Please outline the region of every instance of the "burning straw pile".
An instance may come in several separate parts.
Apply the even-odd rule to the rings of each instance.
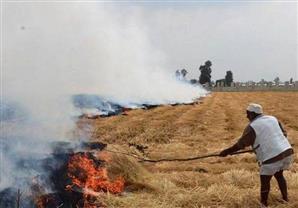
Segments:
[[[155,190],[154,185],[150,184],[152,177],[146,169],[133,158],[129,158],[123,155],[113,154],[103,150],[107,145],[100,143],[85,143],[79,151],[72,149],[61,148],[61,145],[66,146],[68,144],[60,144],[52,156],[43,160],[42,163],[47,171],[50,173],[47,181],[52,188],[49,192],[42,182],[44,176],[36,176],[31,185],[30,191],[22,192],[12,189],[6,189],[0,193],[1,200],[0,207],[24,207],[28,208],[35,207],[39,208],[64,207],[97,208],[106,206],[104,202],[105,193],[109,193],[117,195],[122,193],[126,190],[133,191],[141,189]]]
[[[56,192],[49,194],[42,194],[35,200],[38,208],[55,207],[74,207],[91,208],[106,207],[101,199],[104,193],[118,194],[124,192],[125,180],[120,174],[115,175],[112,180],[109,176],[107,167],[109,163],[111,163],[110,157],[106,154],[99,151],[99,148],[105,149],[106,145],[100,147],[97,142],[90,145],[88,145],[92,150],[88,149],[84,151],[74,152],[60,155],[61,153],[56,155],[58,158],[64,160],[64,162],[59,169],[55,169],[52,173],[52,177],[51,178],[54,183]]]
[[[117,177],[114,181],[110,182],[107,174],[107,170],[102,164],[99,160],[95,160],[86,153],[76,154],[70,158],[68,165],[68,171],[67,176],[71,179],[72,183],[65,188],[69,190],[74,190],[78,188],[84,190],[91,190],[95,192],[105,191],[106,192],[110,192],[115,194],[123,192],[124,186],[124,179],[121,177]]]

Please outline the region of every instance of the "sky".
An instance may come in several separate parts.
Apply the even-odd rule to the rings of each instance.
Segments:
[[[168,8],[162,7],[152,9],[151,18],[147,18],[150,26],[156,28],[150,31],[150,36],[153,40],[169,57],[167,68],[185,68],[191,71],[194,76],[199,76],[198,67],[208,59],[212,61],[213,79],[224,78],[226,70],[232,70],[234,74],[234,79],[241,81],[253,80],[258,81],[262,79],[271,80],[278,76],[283,80],[289,80],[291,76],[297,79],[297,37],[297,2],[289,2],[285,3],[271,2],[262,3],[238,2],[223,2],[215,4],[211,3],[194,4],[186,6],[172,6]]]
[[[107,28],[111,24],[125,25],[124,30],[134,30],[142,35],[142,39],[146,39],[150,48],[150,54],[146,47],[139,49],[154,57],[163,71],[173,73],[178,69],[186,68],[189,72],[188,78],[199,78],[199,67],[207,60],[212,60],[212,80],[223,78],[227,70],[232,70],[235,81],[246,81],[251,80],[258,81],[262,79],[271,80],[278,76],[281,80],[286,81],[292,77],[298,81],[297,52],[297,1],[291,1],[209,1],[121,1],[89,1],[77,3],[73,1],[56,1],[52,3],[45,1],[4,1],[3,18],[4,25],[12,25],[16,23],[23,32],[33,24],[45,22],[51,18],[57,22],[57,28],[53,25],[51,29],[57,31],[57,35],[67,37],[72,35],[61,29],[54,13],[63,11],[72,15],[74,21],[79,21],[83,13],[76,13],[67,7],[75,5],[79,7],[92,7],[92,10],[108,11],[109,15],[103,18],[98,27]],[[133,36],[123,39],[134,46],[141,40],[134,40]],[[90,27],[94,26],[92,22],[95,17],[90,11]],[[33,14],[38,15],[37,19],[31,19]],[[84,12],[84,18],[88,17],[88,12]],[[70,20],[69,24],[76,24]],[[114,30],[120,34],[123,32]],[[12,6],[16,9],[11,10]],[[12,14],[16,17],[11,18]],[[85,57],[77,57],[83,59]]]
[[[198,67],[207,60],[211,60],[213,64],[213,79],[219,79],[224,77],[227,70],[231,70],[234,74],[234,79],[240,81],[246,81],[251,80],[258,81],[262,79],[271,80],[278,76],[283,80],[288,80],[292,77],[298,80],[297,55],[297,1],[227,1],[208,1],[200,2],[196,1],[184,2],[181,1],[168,3],[160,2],[140,4],[143,9],[143,14],[148,31],[148,35],[154,45],[165,53],[168,59],[166,67],[169,70],[186,68],[190,73],[190,77],[199,77]]]

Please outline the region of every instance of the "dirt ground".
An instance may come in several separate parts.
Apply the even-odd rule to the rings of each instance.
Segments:
[[[83,120],[82,122],[89,125],[93,140],[105,142],[125,152],[134,153],[139,152],[134,147],[128,147],[128,143],[132,143],[147,146],[144,155],[138,153],[138,155],[154,159],[165,158],[183,158],[207,154],[216,153],[237,141],[248,122],[245,111],[248,104],[254,102],[263,105],[265,114],[275,115],[283,125],[288,133],[288,137],[294,148],[296,153],[298,152],[298,92],[235,92],[231,93],[220,92],[211,94],[197,104],[191,105],[163,106],[148,110],[137,109],[127,112],[127,115],[122,115],[92,120]],[[204,207],[259,207],[259,182],[258,167],[254,154],[244,154],[223,158],[215,157],[206,159],[184,162],[166,162],[150,164],[142,164],[150,176],[149,185],[156,188],[150,189],[145,187],[132,191],[127,191],[119,196],[109,195],[105,200],[108,207],[183,207],[187,208]],[[280,196],[276,181],[272,180],[271,192],[269,201],[270,207],[298,207],[298,166],[295,162],[292,169],[286,173],[289,189],[290,203],[284,204],[279,202]],[[132,166],[129,171],[137,172]],[[294,160],[298,160],[297,153]]]

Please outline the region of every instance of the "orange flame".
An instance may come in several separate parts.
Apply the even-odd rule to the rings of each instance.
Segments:
[[[72,184],[66,187],[66,189],[71,190],[75,185],[83,190],[90,190],[96,192],[110,192],[115,194],[123,192],[124,188],[124,179],[121,177],[116,178],[114,181],[110,181],[107,174],[107,169],[103,167],[97,167],[94,161],[85,153],[79,153],[81,154],[76,154],[70,158],[68,165],[68,177],[72,180]]]

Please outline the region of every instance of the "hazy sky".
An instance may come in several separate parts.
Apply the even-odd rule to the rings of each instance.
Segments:
[[[273,80],[277,75],[283,80],[289,80],[291,76],[298,79],[297,56],[297,1],[283,3],[270,1],[265,2],[229,1],[219,1],[215,3],[211,1],[197,2],[184,2],[163,3],[159,2],[138,4],[143,6],[143,9],[145,22],[148,34],[154,45],[164,51],[168,59],[167,64],[167,69],[177,69],[185,68],[192,72],[190,76],[199,76],[198,67],[208,59],[212,60],[213,66],[213,79],[223,78],[227,70],[233,70],[235,80],[259,80],[263,78],[267,80]]]
[[[297,3],[276,3],[272,2],[264,3],[250,3],[246,2],[231,3],[224,2],[215,4],[211,3],[192,4],[188,6],[172,6],[168,8],[160,7],[151,10],[151,18],[147,19],[150,25],[155,25],[154,29],[150,31],[150,36],[156,44],[169,55],[168,68],[180,68],[184,67],[194,72],[194,75],[199,75],[197,71],[199,64],[203,63],[206,59],[210,59],[213,63],[213,79],[223,78],[226,70],[233,70],[235,80],[259,80],[263,78],[267,80],[273,80],[277,75],[283,80],[287,80],[291,77],[297,77]]]
[[[6,14],[10,16],[19,15],[26,19],[26,15],[30,16],[30,13],[40,10],[32,25],[46,17],[47,21],[51,17],[55,19],[55,10],[51,11],[53,5],[64,9],[67,14],[69,5],[76,4],[82,7],[89,5],[100,11],[109,11],[106,21],[97,27],[105,28],[111,24],[125,24],[124,30],[137,30],[150,45],[150,53],[157,53],[162,70],[174,73],[176,69],[186,68],[190,73],[188,78],[198,78],[199,74],[198,67],[207,60],[211,60],[213,64],[212,69],[212,79],[223,78],[227,70],[233,70],[235,80],[242,81],[252,80],[259,81],[262,77],[266,80],[273,80],[277,75],[283,80],[288,80],[292,77],[298,80],[297,69],[297,2],[275,2],[271,1],[261,2],[236,1],[198,2],[172,1],[168,2],[160,1],[145,1],[136,3],[131,1],[121,2],[86,2],[76,3],[69,1],[50,3],[46,3],[42,1],[20,2],[5,1],[4,13],[16,12],[16,14]],[[4,23],[8,25],[17,18],[4,18]],[[12,7],[21,8],[21,14],[15,10],[8,9]],[[68,37],[67,31],[57,35]],[[27,21],[25,27],[30,28],[31,23]],[[44,18],[41,11],[48,10]],[[130,44],[135,44],[133,38],[129,39]],[[147,47],[139,50],[148,53]],[[80,17],[74,17],[75,21],[80,21]],[[59,20],[55,20],[60,31]],[[20,29],[23,23],[19,21]]]

